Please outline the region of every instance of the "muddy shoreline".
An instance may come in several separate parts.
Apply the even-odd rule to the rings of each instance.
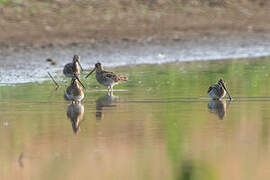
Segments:
[[[79,44],[102,44],[127,42],[139,43],[150,42],[185,41],[200,39],[206,36],[244,36],[250,33],[262,33],[266,34],[270,32],[270,19],[268,18],[270,14],[270,3],[262,1],[261,3],[248,1],[239,2],[229,1],[210,5],[211,0],[200,3],[202,0],[182,1],[172,1],[168,0],[158,1],[145,1],[133,0],[125,2],[121,0],[109,1],[85,1],[79,0],[75,2],[71,1],[26,1],[20,2],[14,1],[4,4],[0,4],[0,50],[4,49],[15,48],[19,49],[76,46]]]
[[[92,68],[94,63],[98,61],[103,63],[107,67],[142,64],[157,64],[171,62],[178,62],[193,61],[226,59],[251,58],[266,56],[270,56],[270,34],[266,33],[225,33],[212,35],[206,34],[203,36],[188,36],[178,39],[166,40],[148,39],[141,41],[134,41],[124,40],[112,42],[81,42],[64,45],[57,45],[51,44],[41,47],[9,47],[1,50],[0,54],[1,66],[0,83],[23,83],[48,80],[47,71],[61,78],[63,65],[70,62],[74,54],[79,54],[81,57],[81,62],[84,68],[88,69]],[[52,58],[56,60],[57,64],[53,65],[46,61],[47,58]]]
[[[130,4],[126,4],[121,1],[106,2],[108,1],[91,2],[79,1],[73,4],[68,1],[47,2],[33,1],[26,1],[21,3],[13,3],[5,5],[0,5],[0,58],[0,83],[22,83],[47,80],[47,70],[55,75],[62,76],[61,70],[66,63],[71,61],[74,54],[80,55],[82,63],[85,69],[92,68],[94,63],[100,61],[107,67],[128,65],[191,61],[245,58],[252,58],[270,55],[270,24],[268,3],[261,5],[249,2],[237,4],[223,4],[213,7],[203,5],[181,4],[176,5],[168,0],[166,5],[155,2],[151,4],[141,4],[137,1],[125,2]],[[54,66],[45,60],[52,57],[57,62]]]

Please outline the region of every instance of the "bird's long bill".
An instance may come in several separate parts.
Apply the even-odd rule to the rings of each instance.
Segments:
[[[78,62],[78,63],[80,67],[81,70],[84,71],[79,61]]]
[[[222,84],[222,85],[228,95],[230,100],[232,99],[228,91],[223,83]]]
[[[85,90],[86,88],[85,87],[80,80],[76,74],[74,74],[75,77],[82,86]]]
[[[89,76],[97,69],[95,68],[84,78],[88,78],[88,76]]]

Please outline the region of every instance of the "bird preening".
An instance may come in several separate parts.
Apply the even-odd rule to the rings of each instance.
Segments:
[[[72,124],[72,129],[75,134],[79,133],[81,121],[83,120],[84,111],[84,107],[81,103],[85,96],[85,92],[86,88],[79,78],[83,69],[80,63],[80,56],[74,55],[71,63],[66,64],[63,69],[63,73],[65,77],[71,79],[69,84],[64,93],[64,98],[71,102],[67,109],[67,116],[70,120]],[[118,84],[128,81],[128,77],[118,74],[114,72],[106,71],[103,66],[99,61],[90,72],[84,77],[85,79],[95,72],[95,78],[98,83],[108,88],[108,95],[103,97],[96,100],[96,116],[97,120],[101,120],[104,116],[103,107],[110,107],[115,106],[112,102],[116,98],[113,94],[113,87]],[[220,99],[224,98],[227,94],[229,98],[229,104],[232,99],[228,91],[225,83],[223,79],[221,79],[215,84],[211,85],[208,89],[207,93],[211,99],[208,104],[208,109],[213,113],[217,115],[221,120],[225,117],[227,109],[227,102]],[[57,89],[60,87],[56,80],[54,79],[52,75],[48,72],[49,77],[51,78]]]
[[[63,70],[63,74],[68,78],[71,78],[71,82],[69,86],[67,88],[65,94],[65,98],[70,100],[73,102],[80,102],[84,97],[84,90],[86,89],[82,82],[81,82],[79,78],[80,74],[83,69],[80,63],[80,56],[74,54],[72,62],[65,65]],[[104,69],[103,65],[100,62],[96,63],[94,68],[84,77],[87,78],[93,73],[96,72],[95,79],[96,77],[97,82],[104,86],[108,87],[108,92],[112,92],[114,86],[120,83],[128,81],[128,77],[112,72],[104,70]],[[217,83],[217,84],[212,85],[209,87],[207,92],[209,96],[212,100],[219,100],[228,95],[230,102],[232,99],[226,87],[225,83],[223,79],[220,79]],[[50,74],[51,73],[48,73],[57,87],[60,87],[57,83]]]
[[[207,92],[210,98],[214,100],[219,100],[223,98],[227,93],[229,97],[229,100],[233,100],[232,99],[225,85],[225,81],[224,83],[223,79],[220,79],[217,84],[211,85],[208,90]]]
[[[84,90],[86,89],[82,82],[81,82],[79,76],[80,78],[81,71],[83,71],[83,69],[80,63],[80,56],[76,55],[74,55],[71,63],[67,63],[64,67],[63,69],[63,73],[67,78],[71,78],[70,84],[67,88],[64,95],[65,99],[76,103],[81,101],[84,97]],[[105,86],[108,88],[108,92],[112,92],[113,91],[113,87],[118,84],[129,80],[126,76],[122,76],[117,74],[113,72],[105,71],[100,62],[96,63],[94,68],[85,78],[89,77],[93,72],[96,72],[96,79],[100,84]],[[49,78],[50,77],[51,78],[55,85],[58,90],[59,85],[51,75],[48,71]]]
[[[79,103],[84,97],[84,91],[85,87],[80,80],[76,74],[74,72],[74,76],[72,78],[71,83],[67,88],[65,92],[64,97],[68,100],[72,101],[73,104],[73,102],[75,103]]]

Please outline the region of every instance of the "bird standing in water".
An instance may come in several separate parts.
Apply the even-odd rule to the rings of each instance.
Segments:
[[[95,67],[85,78],[86,78],[91,75],[95,70],[96,72],[96,80],[101,84],[108,87],[108,92],[113,91],[113,86],[114,86],[122,82],[127,81],[128,81],[128,79],[127,77],[118,75],[113,72],[105,71],[101,63],[97,63],[96,62]]]
[[[64,67],[63,72],[66,77],[73,77],[73,76],[75,72],[78,77],[80,73],[80,69],[81,70],[83,71],[83,69],[80,63],[80,57],[78,55],[74,55],[73,60],[73,62],[71,63],[66,64]]]
[[[83,88],[85,89],[84,85],[83,85],[75,73],[73,78],[72,76],[72,80],[70,86],[68,86],[64,95],[64,96],[66,99],[76,103],[79,103],[84,97],[84,92]],[[80,83],[82,86],[82,87],[78,84]]]
[[[209,87],[208,92],[209,97],[213,99],[214,100],[219,100],[223,98],[226,94],[227,93],[229,97],[230,101],[232,99],[230,95],[225,86],[225,82],[221,79],[220,79],[217,84],[215,84]]]

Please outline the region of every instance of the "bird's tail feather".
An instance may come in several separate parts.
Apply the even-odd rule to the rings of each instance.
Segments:
[[[122,81],[128,81],[128,77],[124,76],[121,76],[120,79]]]

